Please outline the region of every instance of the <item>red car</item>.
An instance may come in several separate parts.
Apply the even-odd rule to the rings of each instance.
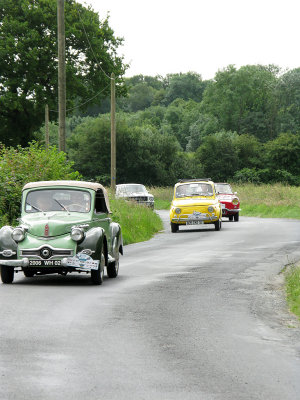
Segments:
[[[240,201],[237,195],[237,192],[233,192],[231,187],[230,184],[226,183],[215,183],[215,190],[218,198],[221,204],[222,210],[222,217],[228,217],[230,222],[231,221],[239,221],[240,203]]]

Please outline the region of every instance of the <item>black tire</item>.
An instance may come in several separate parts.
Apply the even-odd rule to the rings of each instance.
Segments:
[[[107,274],[109,278],[116,278],[118,276],[119,268],[119,257],[113,262],[108,264],[107,269]]]
[[[23,269],[24,276],[29,278],[34,276],[34,273],[32,271],[24,270]]]
[[[222,223],[220,219],[214,223],[215,227],[216,232],[217,231],[220,231],[221,229],[221,227]]]
[[[234,217],[234,221],[237,222],[239,221],[239,212],[235,214]]]
[[[176,233],[179,229],[179,225],[171,222],[171,229],[172,233]]]
[[[230,215],[229,217],[229,221],[233,221],[233,215]]]
[[[102,246],[101,259],[99,263],[99,266],[97,270],[91,270],[91,278],[92,284],[97,285],[101,285],[103,282],[104,275],[105,259],[104,250],[104,246]]]
[[[14,268],[10,266],[2,265],[1,266],[1,279],[4,284],[9,284],[13,282],[14,278]]]

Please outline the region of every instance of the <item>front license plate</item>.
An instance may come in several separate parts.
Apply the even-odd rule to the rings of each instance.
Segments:
[[[29,260],[29,266],[32,267],[39,267],[39,266],[43,267],[50,266],[50,267],[61,266],[61,260]]]
[[[187,221],[187,225],[199,225],[204,223],[204,221],[198,220],[200,221],[196,220],[191,220],[193,221]]]

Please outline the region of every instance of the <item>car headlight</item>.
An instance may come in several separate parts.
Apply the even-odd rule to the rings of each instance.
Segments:
[[[81,228],[77,227],[73,227],[71,230],[71,236],[72,240],[73,240],[77,242],[81,241],[84,237],[84,230]]]
[[[176,214],[180,214],[181,213],[181,209],[179,208],[175,208],[175,212]]]
[[[232,204],[237,205],[239,202],[238,198],[234,198],[232,201]]]
[[[12,239],[17,242],[21,242],[25,237],[25,229],[21,227],[16,227],[12,232]]]
[[[208,206],[208,212],[212,213],[213,211],[214,213],[214,207],[212,206]]]

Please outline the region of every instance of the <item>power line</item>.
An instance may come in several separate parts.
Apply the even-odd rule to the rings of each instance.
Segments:
[[[101,66],[101,65],[94,52],[90,42],[86,31],[81,17],[79,8],[77,8],[78,13],[80,22],[81,24],[85,35],[90,49],[94,57],[94,58],[101,70],[108,79],[112,79],[111,78],[104,70]]]
[[[66,109],[66,112],[68,112],[81,107],[82,106],[88,103],[92,100],[98,96],[107,89],[110,85],[110,84],[108,85],[103,89],[95,95],[84,102],[72,108]],[[58,111],[56,110],[49,110],[49,111],[58,113]]]

